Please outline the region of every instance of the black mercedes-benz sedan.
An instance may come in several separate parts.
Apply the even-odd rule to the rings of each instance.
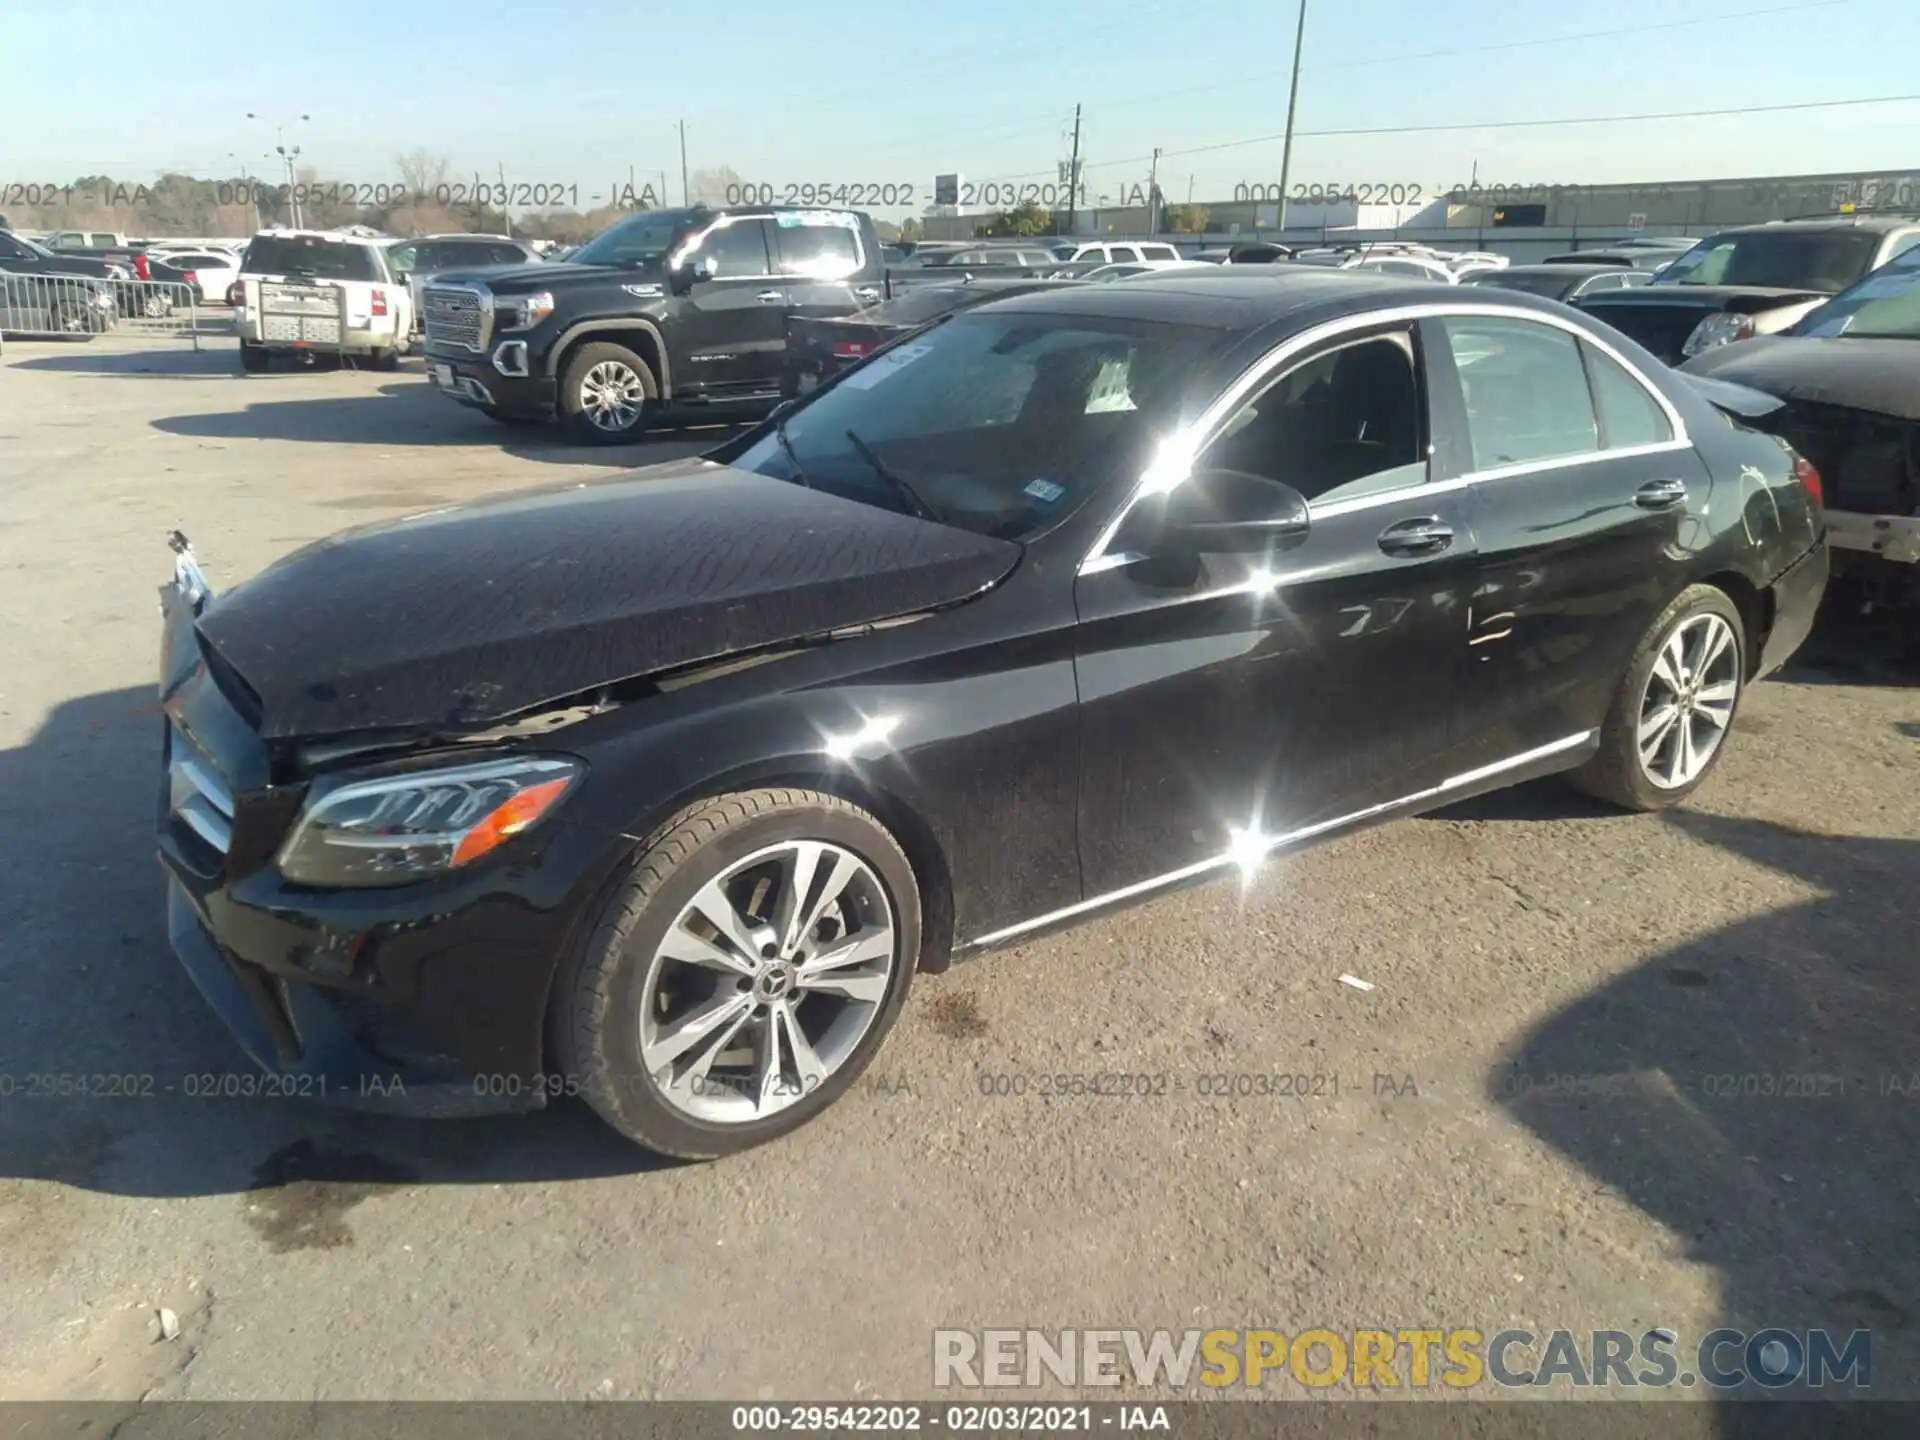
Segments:
[[[918,973],[1356,829],[1555,771],[1629,809],[1671,806],[1699,786],[1721,756],[1744,689],[1802,643],[1827,577],[1818,475],[1782,441],[1740,426],[1692,382],[1581,313],[1527,295],[1308,270],[1063,288],[971,308],[873,356],[703,458],[419,516],[321,541],[216,596],[183,537],[163,602],[167,769],[158,828],[175,949],[200,988],[283,1091],[441,1114],[520,1108],[577,1093],[634,1141],[682,1157],[716,1157],[788,1132],[836,1100],[874,1058]]]

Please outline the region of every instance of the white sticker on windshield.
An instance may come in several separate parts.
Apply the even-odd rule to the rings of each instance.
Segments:
[[[842,387],[862,390],[870,388],[928,353],[932,347],[922,344],[896,347],[848,375],[841,383]]]
[[[851,212],[822,210],[776,211],[775,219],[777,227],[792,228],[806,225],[825,226],[835,226],[852,230],[858,230],[858,219]]]

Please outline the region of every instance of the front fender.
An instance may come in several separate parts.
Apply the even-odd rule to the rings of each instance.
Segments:
[[[642,317],[615,316],[574,322],[568,326],[547,346],[543,369],[548,378],[556,378],[560,359],[580,338],[594,334],[638,331],[647,334],[653,342],[660,372],[656,377],[662,400],[672,399],[673,385],[671,357],[663,332],[656,321]]]

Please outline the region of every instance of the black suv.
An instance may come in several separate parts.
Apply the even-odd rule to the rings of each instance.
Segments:
[[[422,308],[428,374],[443,393],[504,422],[558,417],[578,439],[592,443],[631,441],[671,407],[768,408],[777,403],[789,320],[846,315],[888,296],[881,244],[867,215],[849,210],[697,207],[642,212],[612,227],[559,263],[441,274],[425,287]]]
[[[1645,287],[1581,297],[1576,304],[1674,365],[1722,344],[1782,331],[1831,297],[1920,241],[1920,216],[1862,212],[1745,225],[1701,239]]]

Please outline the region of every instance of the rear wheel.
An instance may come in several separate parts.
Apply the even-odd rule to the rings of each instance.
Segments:
[[[920,898],[912,867],[898,843],[872,815],[837,797],[812,791],[768,789],[719,796],[686,809],[658,833],[603,911],[592,934],[558,981],[558,1057],[603,1119],[643,1146],[681,1158],[708,1159],[746,1149],[796,1129],[843,1095],[873,1059],[904,1003],[920,948]]]
[[[1745,684],[1747,645],[1741,613],[1723,590],[1698,584],[1684,591],[1649,629],[1630,664],[1603,725],[1599,751],[1568,778],[1586,792],[1633,811],[1667,809],[1688,797],[1706,778],[1720,758]]]
[[[371,368],[379,371],[392,372],[399,368],[400,359],[399,350],[392,348],[373,350],[370,355]]]
[[[659,391],[651,369],[642,358],[626,347],[606,342],[594,342],[582,346],[570,357],[561,379],[559,397],[560,414],[572,438],[588,444],[613,444],[637,440],[645,431]]]
[[[241,371],[247,374],[263,373],[270,368],[271,358],[265,348],[242,340],[239,347]]]

